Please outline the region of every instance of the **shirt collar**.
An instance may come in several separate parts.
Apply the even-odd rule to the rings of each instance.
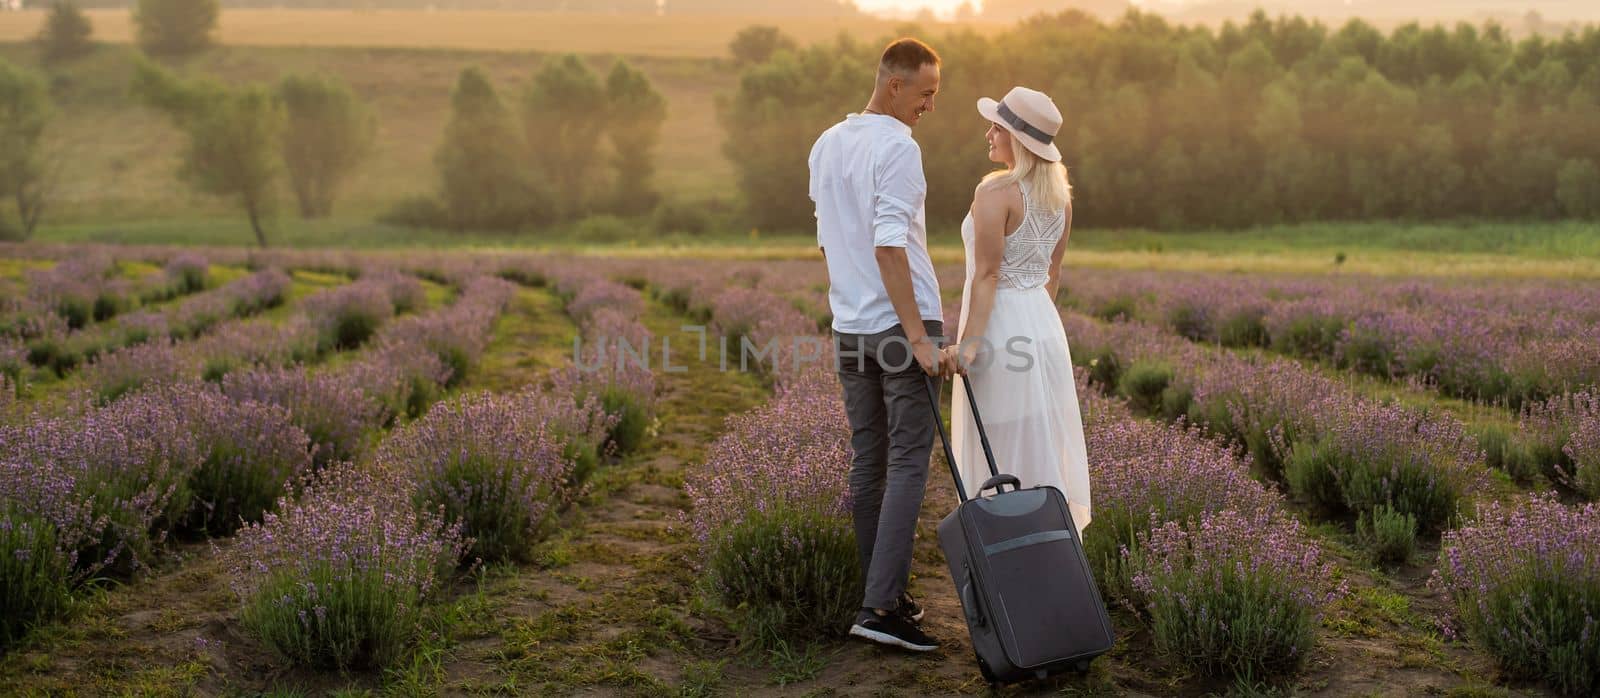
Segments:
[[[893,116],[861,112],[847,115],[847,118],[856,119],[863,119],[865,123],[882,126],[886,125],[896,129],[906,135],[912,135],[912,128]]]

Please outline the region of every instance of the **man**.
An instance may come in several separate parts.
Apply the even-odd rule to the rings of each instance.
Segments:
[[[944,337],[938,283],[927,247],[924,205],[926,188],[919,147],[910,134],[925,113],[933,111],[940,78],[938,54],[917,39],[901,39],[890,44],[882,55],[872,96],[863,112],[850,115],[820,136],[810,154],[810,195],[815,203],[819,244],[828,267],[837,367],[851,428],[854,458],[849,476],[855,532],[866,581],[863,604],[850,634],[873,641],[916,651],[937,650],[937,643],[918,628],[921,611],[907,592],[915,530],[926,483],[937,415],[927,396],[925,383],[951,374],[954,360],[939,350]]]

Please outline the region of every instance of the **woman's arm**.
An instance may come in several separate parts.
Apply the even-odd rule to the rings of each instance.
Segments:
[[[1054,249],[1046,288],[1050,297],[1054,303],[1058,293],[1060,272],[1071,231],[1072,219],[1072,207],[1070,201],[1066,207],[1064,214],[1064,231]]]
[[[980,346],[978,340],[984,335],[993,306],[1005,244],[1005,233],[1008,228],[1010,188],[980,187],[975,193],[971,210],[974,220],[974,273],[964,327],[962,333],[961,360],[963,369],[975,359]]]

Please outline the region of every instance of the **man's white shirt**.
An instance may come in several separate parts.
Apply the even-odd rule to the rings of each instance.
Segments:
[[[906,249],[917,306],[923,320],[943,320],[938,282],[927,247],[924,206],[927,189],[919,147],[911,135],[910,127],[888,115],[852,114],[819,136],[809,156],[810,196],[815,204],[818,246],[824,250],[830,279],[829,299],[836,333],[875,334],[899,323],[876,262],[875,247],[900,247]]]

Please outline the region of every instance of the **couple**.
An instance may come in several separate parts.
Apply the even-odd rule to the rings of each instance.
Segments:
[[[810,195],[815,203],[819,244],[828,267],[836,359],[855,452],[849,477],[856,537],[866,579],[864,600],[850,634],[915,651],[937,650],[937,642],[920,630],[921,609],[907,592],[916,524],[923,499],[938,412],[928,399],[925,382],[959,373],[969,376],[1000,471],[1017,475],[1025,487],[1053,485],[1065,495],[1080,533],[1089,522],[1090,493],[1082,427],[1067,342],[1054,300],[1071,217],[1069,186],[1059,150],[1052,142],[1063,118],[1048,96],[1019,86],[999,101],[979,99],[976,110],[987,122],[988,159],[1005,167],[980,181],[962,231],[967,264],[957,341],[945,342],[939,286],[926,244],[924,202],[927,191],[920,150],[911,133],[925,113],[933,111],[940,80],[940,59],[930,47],[914,39],[900,39],[883,52],[872,97],[863,113],[850,115],[819,137],[810,154]],[[952,446],[969,491],[989,477],[964,387],[955,385]]]

